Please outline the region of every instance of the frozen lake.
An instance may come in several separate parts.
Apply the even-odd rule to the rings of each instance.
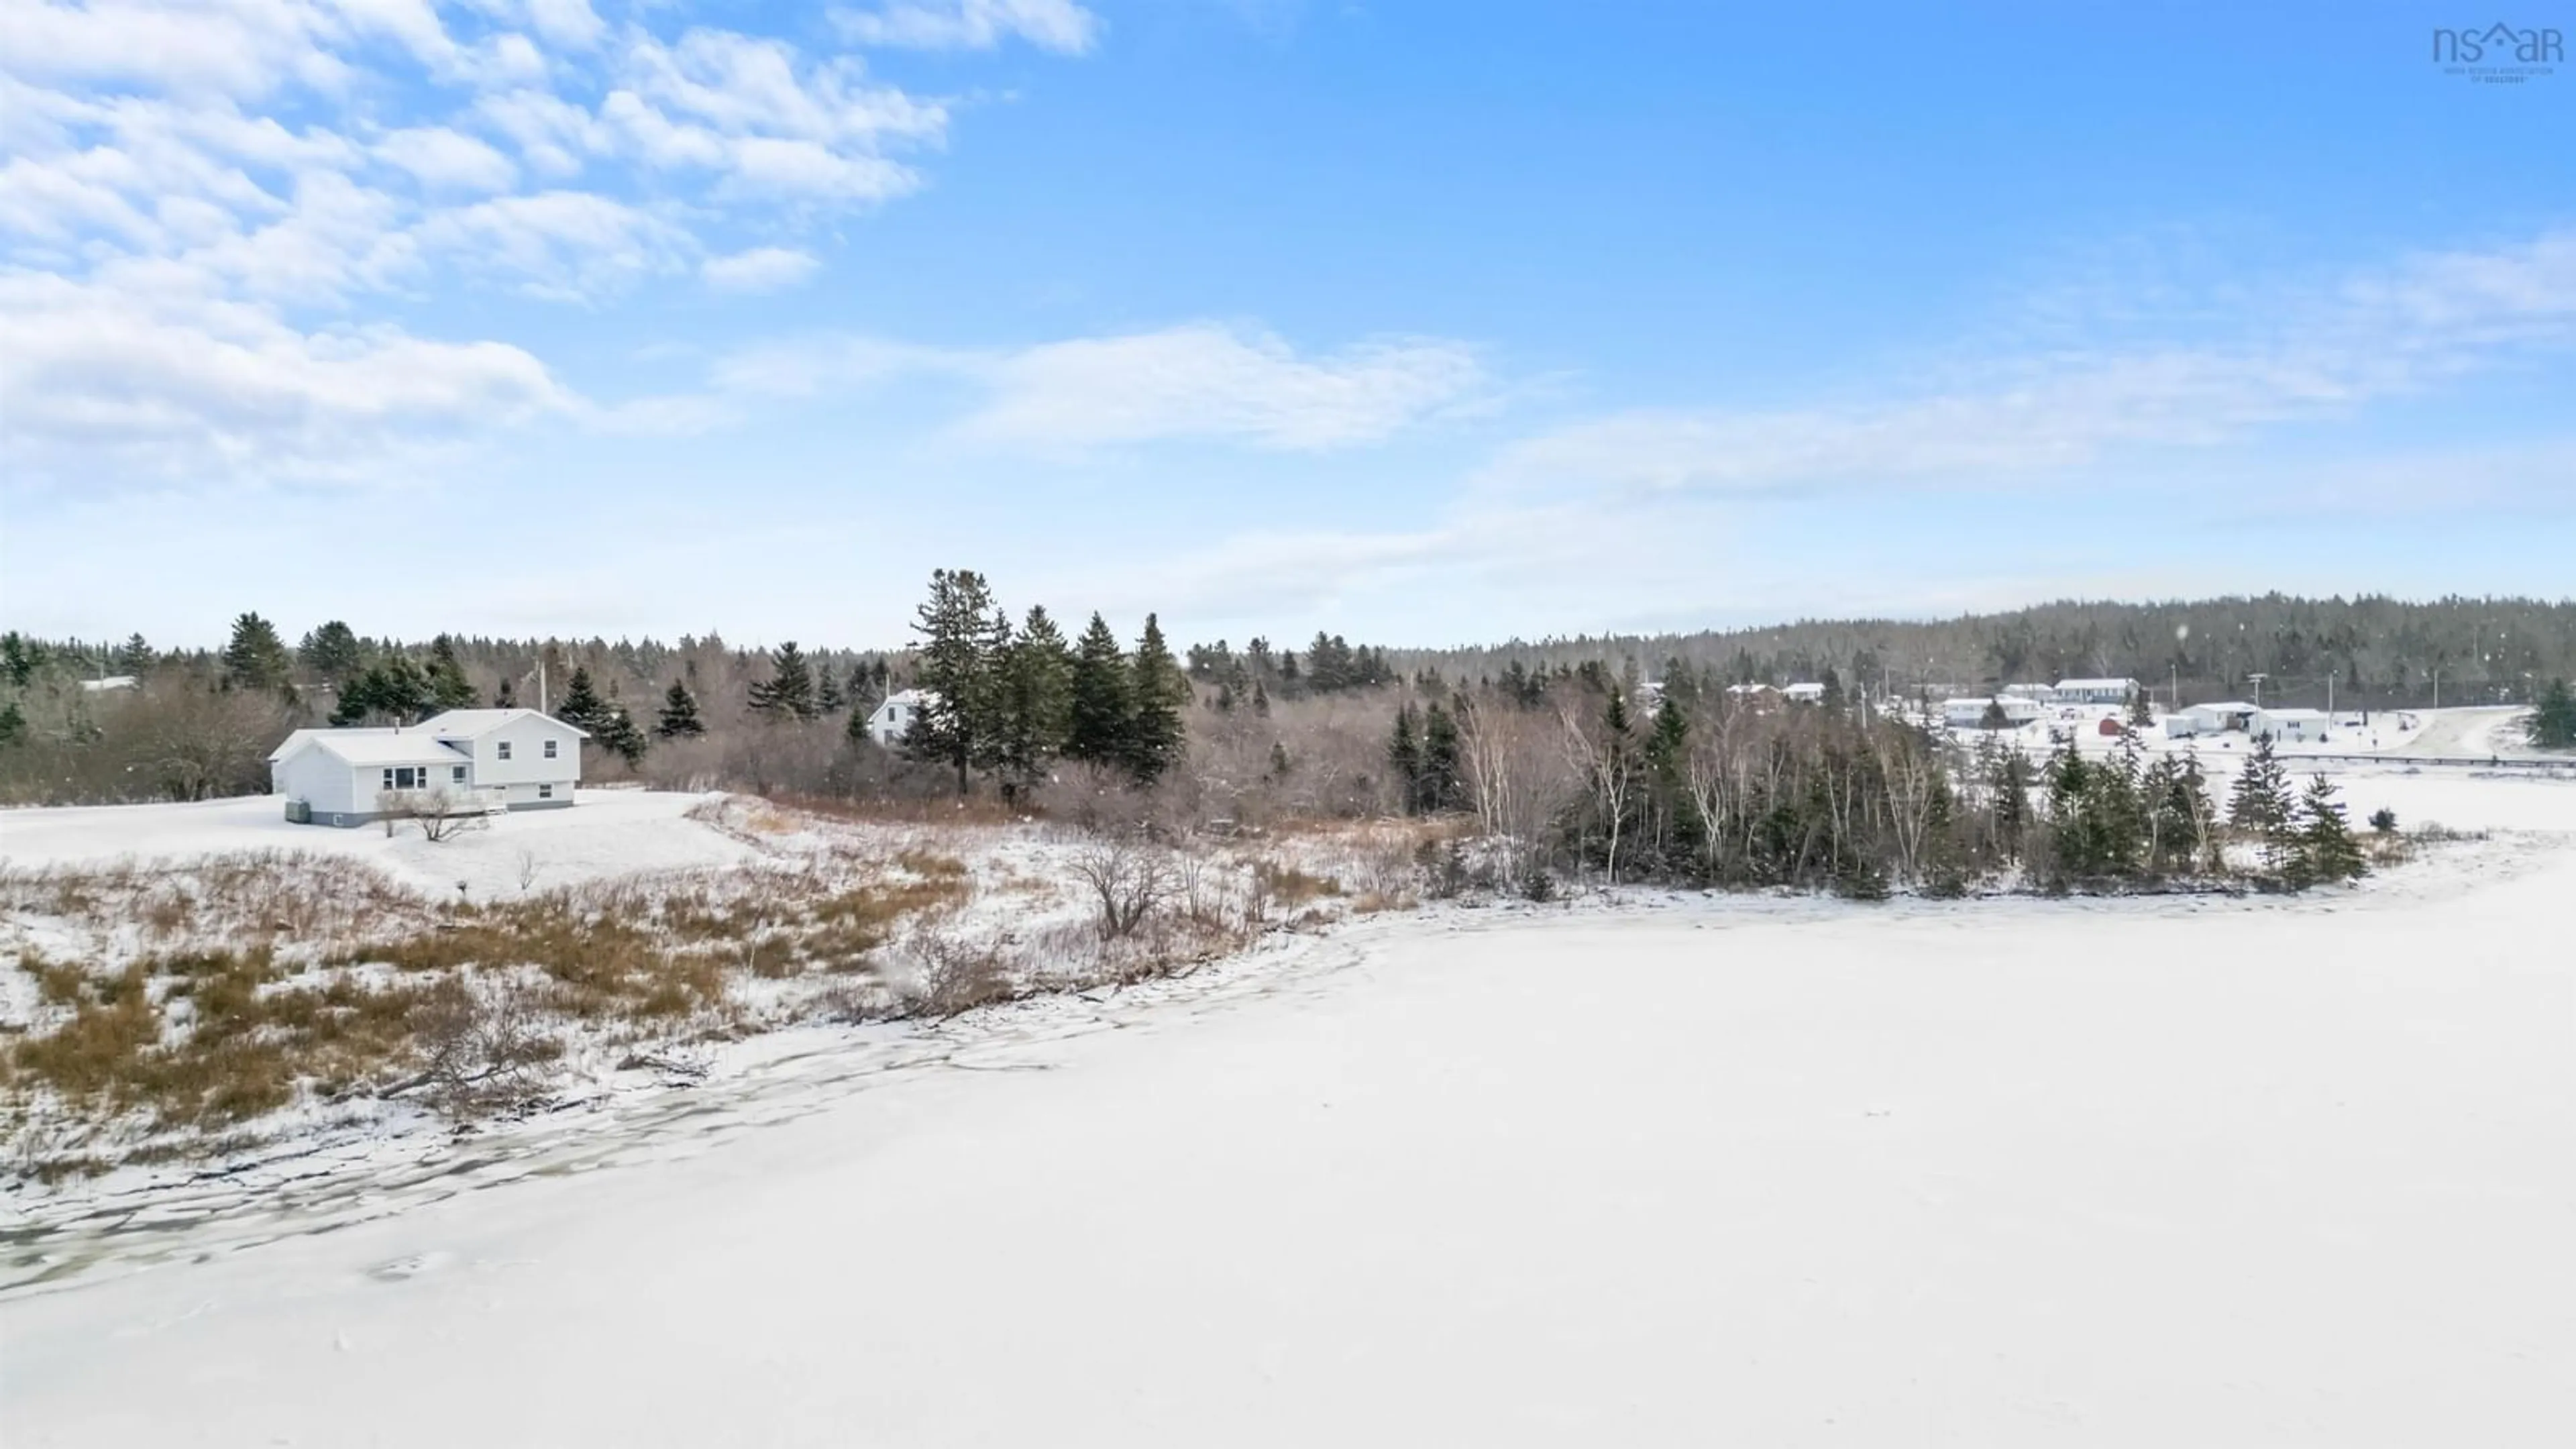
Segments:
[[[1358,959],[1201,1009],[1146,1012],[1121,1030],[996,1044],[965,1070],[904,1075],[688,1158],[519,1183],[328,1232],[23,1294],[0,1306],[0,1438],[35,1445],[1385,1444],[2491,1445],[2561,1442],[2576,1418],[2576,984],[2576,851],[2539,840],[2307,901],[1911,904],[1879,909],[1716,901],[1537,918],[1470,912],[1360,932]],[[2400,782],[2401,809],[2475,824],[2560,825],[2576,786]]]

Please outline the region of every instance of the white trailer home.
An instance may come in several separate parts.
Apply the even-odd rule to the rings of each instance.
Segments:
[[[2258,736],[2268,736],[2278,742],[2317,742],[2329,739],[2331,717],[2321,710],[2298,708],[2261,710],[2253,719],[2251,732]]]
[[[2186,737],[2248,731],[2258,712],[2253,704],[2235,701],[2194,704],[2166,717],[2166,732],[2170,737]]]
[[[439,797],[455,813],[572,806],[580,772],[580,743],[587,733],[531,709],[453,710],[411,727],[306,729],[294,731],[271,755],[272,792],[284,796],[289,820],[347,828],[383,818],[389,806]]]
[[[1989,727],[1993,717],[1999,713],[2003,727],[2016,728],[2040,719],[2044,712],[2038,701],[2016,696],[1949,698],[1941,706],[1944,723],[1952,729],[1970,729]]]
[[[2134,679],[2062,679],[2050,688],[2050,702],[2061,705],[2100,705],[2125,706],[2141,689]]]

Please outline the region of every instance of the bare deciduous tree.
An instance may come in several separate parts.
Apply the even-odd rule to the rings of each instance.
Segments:
[[[1167,851],[1131,840],[1119,839],[1093,844],[1076,855],[1071,868],[1094,898],[1096,926],[1103,942],[1129,938],[1172,890],[1173,872]]]

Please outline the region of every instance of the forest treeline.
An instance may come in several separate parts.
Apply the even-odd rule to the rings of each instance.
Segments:
[[[979,573],[937,570],[902,650],[743,648],[714,637],[659,641],[380,640],[330,620],[290,637],[256,612],[237,616],[222,650],[160,652],[138,638],[110,648],[0,634],[0,797],[22,804],[201,798],[266,790],[266,755],[290,729],[311,724],[404,724],[450,708],[539,704],[589,732],[584,779],[926,807],[958,799],[1121,831],[1243,830],[1308,819],[1404,814],[1470,819],[1497,847],[1425,864],[1540,893],[1559,877],[1820,888],[1867,896],[1902,887],[1948,892],[2002,879],[2067,888],[2127,888],[2179,881],[2305,883],[2352,873],[2332,792],[2266,779],[2262,801],[2216,803],[2191,764],[2126,746],[2107,760],[1970,750],[1894,705],[1914,697],[2057,673],[2154,675],[2143,636],[2159,630],[2197,650],[2194,677],[2230,693],[2249,671],[2270,674],[2265,698],[2297,697],[2299,666],[2355,672],[2339,701],[2368,703],[2372,670],[2392,693],[2417,658],[2446,673],[2446,703],[2505,675],[2545,702],[2536,722],[2565,718],[2570,606],[2511,601],[2378,604],[2265,599],[2178,605],[2063,605],[1943,624],[1814,623],[1744,634],[1564,641],[1473,651],[1402,651],[1319,634],[1298,648],[1220,640],[1173,649],[1154,615],[1125,640],[1096,612],[1070,637],[1043,606],[1014,613]],[[1828,684],[1820,703],[1790,707],[1729,692],[1727,684],[1813,678]],[[880,703],[919,689],[920,722],[889,747],[866,728]],[[2469,641],[2492,641],[2477,675],[2447,674]],[[1911,649],[1926,661],[1910,679],[1892,663]]]

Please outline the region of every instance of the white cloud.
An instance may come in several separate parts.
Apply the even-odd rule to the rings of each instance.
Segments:
[[[171,291],[89,284],[24,273],[0,276],[0,314],[8,318],[10,345],[0,349],[0,416],[5,416],[13,472],[28,478],[55,476],[94,486],[101,465],[112,465],[133,479],[201,484],[219,478],[261,482],[374,477],[392,455],[562,411],[574,401],[536,357],[501,343],[442,344],[382,326],[303,331],[286,324],[270,308]]]
[[[848,337],[811,339],[748,350],[721,361],[714,376],[719,389],[790,396],[869,386],[905,375],[943,375],[979,386],[984,400],[956,425],[963,437],[1048,452],[1168,440],[1230,440],[1278,450],[1317,451],[1377,442],[1409,426],[1474,405],[1487,393],[1488,380],[1475,351],[1460,343],[1428,339],[1377,340],[1323,356],[1304,356],[1270,333],[1199,322],[1157,331],[1056,342],[1009,350],[935,348]]]
[[[877,9],[835,9],[830,16],[843,35],[858,44],[921,49],[993,49],[1007,39],[1018,38],[1045,49],[1071,55],[1086,52],[1096,41],[1100,28],[1097,16],[1071,0],[896,0]]]
[[[2509,349],[2576,344],[2576,232],[2557,232],[2519,246],[2422,257],[2241,320],[2239,336],[2226,341],[2051,352],[1986,359],[1960,368],[1940,389],[1790,411],[1640,410],[1582,422],[1505,449],[1483,481],[1516,489],[1757,491],[1825,485],[1874,485],[1926,479],[2003,479],[2094,462],[2117,448],[2214,445],[2267,425],[2332,416],[2493,364]]]
[[[377,156],[409,173],[428,189],[439,191],[499,192],[509,190],[517,183],[517,168],[507,157],[485,142],[446,127],[423,127],[393,131],[375,146]]]
[[[457,286],[497,279],[532,297],[595,303],[644,278],[700,270],[706,230],[796,234],[920,184],[904,153],[944,141],[947,107],[872,78],[861,60],[676,20],[668,6],[637,6],[612,29],[586,0],[0,0],[0,265],[10,345],[40,332],[64,362],[76,307],[34,286],[50,278],[97,314],[101,338],[169,366],[135,366],[124,385],[58,386],[18,365],[11,399],[39,411],[50,457],[73,445],[78,418],[126,417],[150,446],[120,447],[103,431],[91,443],[116,465],[207,448],[210,474],[228,470],[232,438],[275,438],[281,398],[307,398],[316,420],[359,416],[350,388],[384,385],[389,417],[435,411],[401,397],[405,367],[427,378],[502,375],[535,359],[505,344],[431,341],[361,320],[387,294],[430,303]],[[485,409],[488,419],[544,415],[607,428],[697,426],[727,405],[704,397],[607,407],[564,396],[541,409]],[[786,244],[702,262],[709,286],[739,293],[791,285],[814,267],[808,248]],[[357,430],[317,421],[354,473],[388,452]],[[276,369],[279,391],[204,383],[254,364]]]
[[[709,286],[721,291],[748,293],[766,293],[795,286],[810,278],[820,265],[811,254],[788,248],[762,247],[728,255],[708,257],[701,265],[701,275]]]
[[[693,243],[682,229],[634,206],[593,192],[555,191],[532,195],[503,197],[431,215],[415,233],[423,247],[453,253],[470,266],[515,277],[537,294],[568,298],[593,297],[625,286],[646,275],[675,270]]]

